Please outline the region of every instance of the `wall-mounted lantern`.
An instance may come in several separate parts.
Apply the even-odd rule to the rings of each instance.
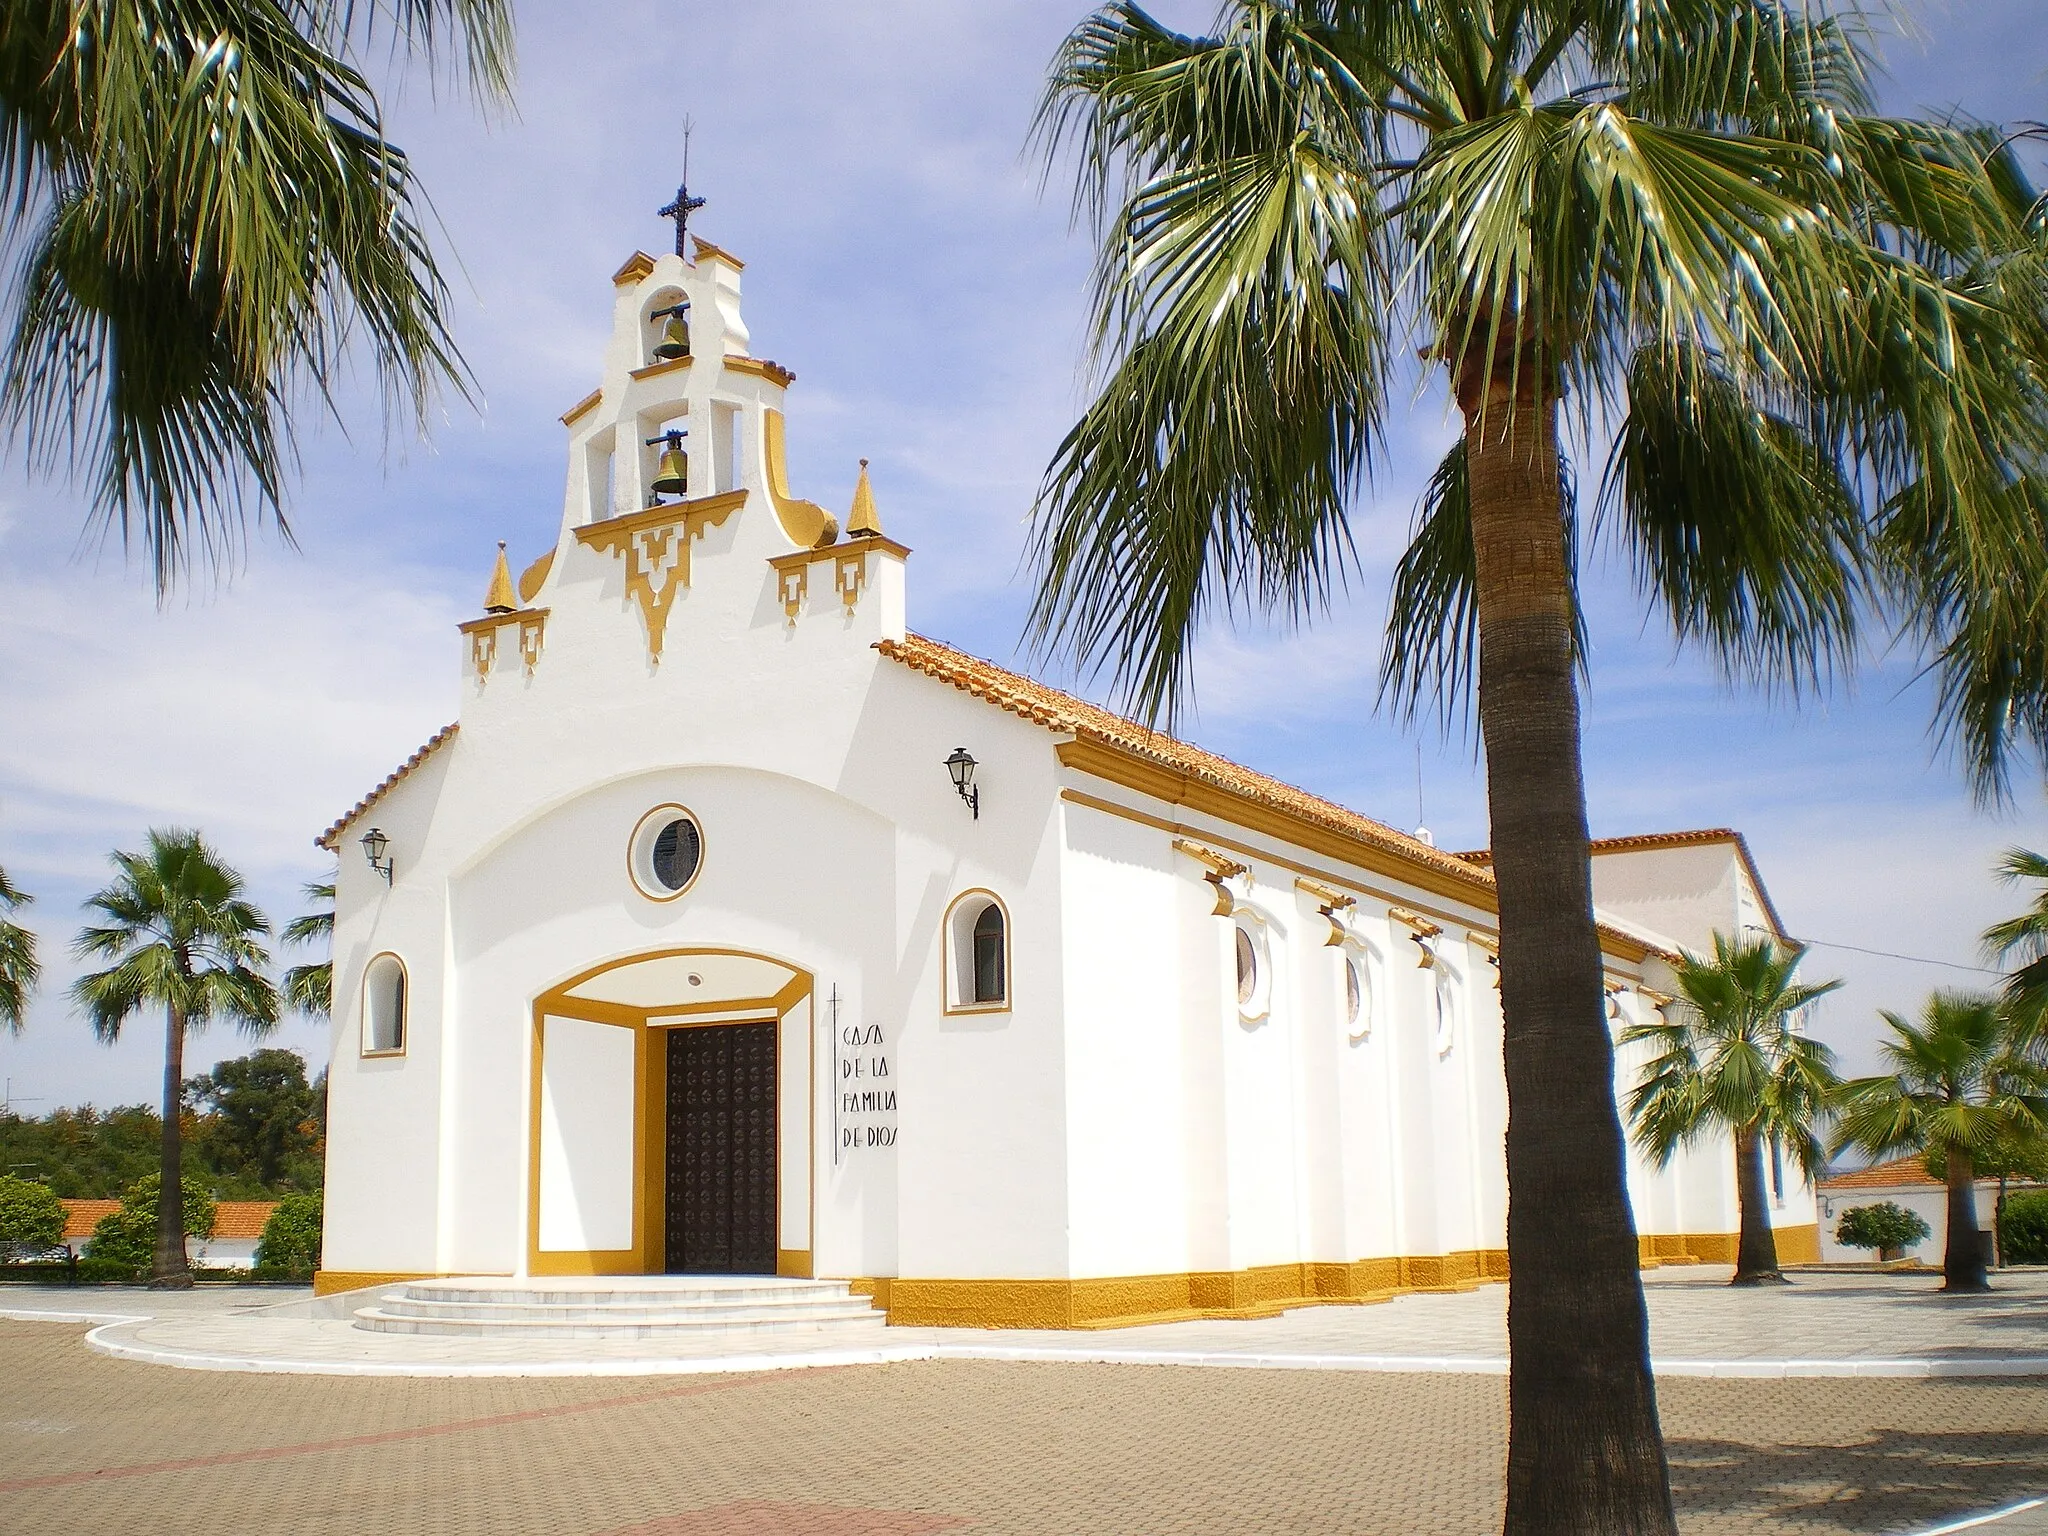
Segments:
[[[381,875],[388,885],[393,881],[393,865],[388,856],[389,838],[374,826],[359,840],[372,870]]]
[[[964,747],[957,747],[944,762],[958,794],[970,807],[976,820],[979,814],[978,789],[974,782],[977,761]]]

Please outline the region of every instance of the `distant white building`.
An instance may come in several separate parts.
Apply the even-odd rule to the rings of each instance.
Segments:
[[[1851,1209],[1890,1202],[1917,1214],[1928,1224],[1929,1235],[1896,1256],[1940,1268],[1946,1254],[1947,1186],[1928,1175],[1922,1157],[1914,1154],[1820,1180],[1818,1187],[1822,1262],[1873,1262],[1880,1257],[1874,1250],[1848,1247],[1836,1237],[1842,1217]],[[1997,1179],[1977,1179],[1973,1187],[1979,1239],[1988,1264],[1993,1261],[1994,1222],[1998,1189]],[[2008,1194],[2028,1186],[2008,1185]]]
[[[568,478],[559,540],[514,583],[502,555],[484,614],[461,626],[462,715],[323,835],[339,867],[323,1291],[424,1274],[611,1275],[703,1270],[853,1278],[899,1321],[1069,1327],[1169,1315],[1254,1315],[1300,1302],[1495,1279],[1505,1272],[1504,1096],[1493,883],[1486,867],[907,630],[905,548],[884,535],[863,468],[844,525],[786,483],[784,403],[793,374],[751,352],[736,258],[700,240],[691,258],[635,255],[616,275],[614,331],[599,386],[566,414]],[[1604,845],[1597,866],[1614,1030],[1656,1007],[1674,946],[1772,915],[1739,838],[1710,832]],[[1630,1174],[1646,1259],[1732,1259],[1737,1224],[1731,1152],[1724,1145]],[[1812,1191],[1781,1169],[1778,1240],[1786,1260],[1818,1255]],[[665,456],[684,427],[687,469]]]

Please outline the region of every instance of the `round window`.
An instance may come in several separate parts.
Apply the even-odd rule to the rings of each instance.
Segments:
[[[702,855],[702,834],[695,817],[683,807],[667,804],[647,813],[636,827],[629,854],[629,869],[636,885],[649,898],[661,901],[671,900],[687,890],[700,870]]]
[[[1363,1000],[1363,985],[1357,958],[1347,956],[1344,961],[1345,1005],[1346,1023],[1356,1024],[1360,1016]]]
[[[668,890],[678,892],[687,886],[697,869],[701,854],[701,838],[695,823],[683,816],[665,822],[655,839],[651,855],[652,869],[656,882]]]
[[[1258,979],[1258,966],[1256,950],[1250,935],[1244,927],[1238,925],[1235,929],[1237,1000],[1241,1007],[1250,1005],[1254,998]]]

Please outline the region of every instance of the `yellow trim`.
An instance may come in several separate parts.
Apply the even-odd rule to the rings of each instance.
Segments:
[[[958,894],[946,909],[941,923],[942,999],[942,1014],[947,1016],[1002,1013],[1013,1011],[1014,979],[1011,914],[1005,901],[994,891],[986,888],[970,888]],[[1001,912],[1003,923],[1003,964],[1004,996],[999,1002],[955,1003],[954,979],[951,972],[954,914],[962,904],[973,897],[985,897]]]
[[[776,1272],[778,1276],[805,1279],[813,1278],[813,1253],[811,1249],[795,1250],[778,1248]]]
[[[838,522],[816,503],[793,496],[789,489],[786,462],[785,427],[783,412],[768,407],[762,412],[765,479],[770,501],[785,535],[801,550],[822,549],[836,542],[839,532]]]
[[[707,257],[725,262],[737,270],[744,270],[745,263],[728,251],[693,234],[691,238],[693,246],[693,264],[701,262]]]
[[[724,367],[731,371],[761,377],[784,389],[797,378],[794,373],[771,360],[735,355],[727,355],[722,360]]]
[[[1295,874],[1347,887],[1390,905],[1404,905],[1425,915],[1464,927],[1473,938],[1495,932],[1466,915],[1434,907],[1360,879],[1358,875],[1300,863],[1278,854],[1185,823],[1155,816],[1136,808],[1070,788],[1060,790],[1060,799],[1172,834],[1198,837],[1213,845],[1283,868]],[[1604,926],[1599,929],[1603,950],[1620,959],[1638,962],[1651,951]],[[1482,911],[1492,913],[1491,889],[1473,893],[1456,892],[1457,899],[1470,900]],[[1259,830],[1226,809],[1210,813],[1253,830]],[[1088,745],[1083,743],[1063,743],[1057,749],[1064,761],[1069,748]],[[1304,840],[1280,833],[1269,834],[1306,847]],[[1350,858],[1343,850],[1317,849],[1340,858]],[[1408,879],[1413,870],[1395,870],[1395,878]]]
[[[650,661],[658,665],[661,656],[667,617],[677,593],[691,585],[690,548],[708,527],[722,525],[732,512],[744,506],[748,493],[742,489],[722,494],[643,509],[576,528],[573,533],[584,545],[626,557],[626,590],[640,608],[647,630]],[[673,561],[660,588],[655,588],[655,573],[672,554]]]
[[[795,624],[807,597],[810,565],[831,561],[835,563],[835,591],[839,594],[848,614],[852,613],[866,584],[866,555],[869,549],[878,549],[905,559],[913,552],[908,547],[877,533],[843,543],[827,542],[811,548],[769,558],[768,562],[777,574],[777,591],[788,622]],[[808,502],[795,504],[806,507],[814,505]]]
[[[348,1271],[321,1269],[313,1274],[313,1291],[317,1297],[370,1287],[433,1279],[466,1278],[477,1273],[460,1271],[436,1272],[408,1271]],[[508,1275],[492,1274],[481,1278],[504,1279]]]
[[[649,810],[637,822],[628,842],[627,859],[629,878],[637,891],[650,902],[665,903],[679,899],[693,888],[703,871],[705,850],[704,824],[690,809],[677,803],[665,803]],[[658,892],[642,882],[637,855],[642,836],[656,818],[688,820],[696,830],[698,838],[698,860],[684,886],[672,891]],[[685,1011],[680,1007],[674,1011]]]
[[[782,1154],[783,1025],[792,1009],[811,996],[815,977],[784,959],[759,952],[706,946],[686,946],[649,951],[596,965],[539,994],[531,1008],[527,1227],[525,1237],[530,1275],[622,1275],[660,1273],[665,1270],[666,1060],[655,1061],[655,1038],[673,1029],[755,1023],[776,1030],[776,1231],[780,1239],[784,1169]],[[621,1250],[539,1251],[541,1096],[544,1022],[550,1016],[625,1027],[635,1031],[635,1100],[640,1118],[632,1171],[635,1241]],[[764,1005],[761,1018],[704,1020],[697,1024],[674,1018],[691,1004],[636,1006],[582,999],[571,995],[574,988],[610,972],[645,961],[699,955],[767,960],[793,972],[792,980]],[[805,1170],[809,1230],[814,1233],[818,1178],[815,1146],[817,1049],[814,1029],[803,1030],[808,1068]],[[738,1000],[716,1006],[737,1010],[755,1005],[757,1000]],[[778,1274],[786,1256],[810,1251],[778,1249]],[[674,1022],[649,1023],[651,1016]]]
[[[684,354],[676,358],[666,359],[629,371],[629,377],[636,381],[688,369],[694,360],[692,354]]]
[[[1081,1329],[1124,1327],[1164,1321],[1270,1317],[1290,1308],[1322,1304],[1369,1304],[1404,1294],[1469,1290],[1506,1277],[1505,1250],[1466,1250],[1438,1256],[1285,1264],[1219,1272],[1192,1272],[1066,1280],[955,1280],[867,1277],[851,1281],[853,1292],[872,1296],[887,1312],[891,1325],[1002,1328]]]
[[[636,251],[613,276],[612,280],[615,285],[638,281],[653,273],[655,266],[653,259],[644,252]]]
[[[529,603],[538,592],[550,573],[558,550],[556,546],[550,548],[523,571],[518,582],[519,597],[522,603]]]
[[[410,1038],[410,1019],[413,991],[408,965],[396,951],[384,950],[373,955],[363,968],[359,999],[359,1059],[383,1059],[402,1058],[407,1054]],[[368,1046],[369,1030],[369,972],[379,961],[387,956],[399,965],[403,986],[399,1023],[400,1044],[397,1048],[373,1049]]]
[[[598,405],[603,397],[602,388],[593,391],[558,418],[563,426],[568,427]]]
[[[536,666],[544,644],[545,628],[550,609],[521,608],[494,613],[458,624],[458,631],[470,638],[470,664],[479,683],[486,682],[495,662],[499,629],[517,625],[521,664],[529,676]]]

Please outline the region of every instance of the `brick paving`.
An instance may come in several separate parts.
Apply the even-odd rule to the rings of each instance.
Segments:
[[[554,1533],[564,1536],[1039,1536],[1043,1533],[1402,1533],[1467,1536],[1498,1527],[1505,1387],[1499,1377],[948,1360],[785,1373],[653,1379],[388,1379],[173,1371],[89,1354],[76,1324],[0,1322],[0,1529],[388,1536]],[[2012,1503],[2048,1485],[2048,1382],[1674,1379],[1659,1387],[1686,1536],[1714,1533],[1893,1533]]]

